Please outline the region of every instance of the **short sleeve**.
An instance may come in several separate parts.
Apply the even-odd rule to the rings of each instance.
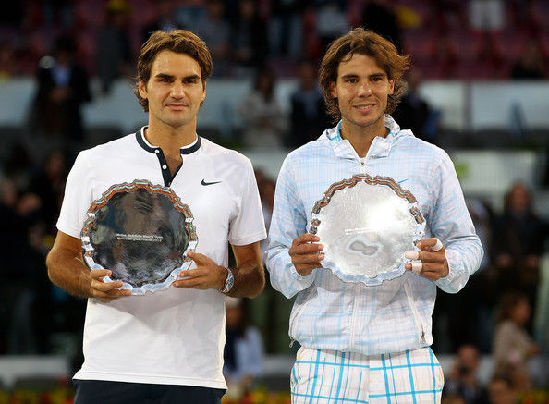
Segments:
[[[250,244],[257,241],[260,241],[266,238],[266,232],[264,224],[261,201],[255,176],[250,162],[247,158],[242,172],[239,203],[239,210],[237,216],[231,220],[228,240],[233,245],[241,246]]]
[[[91,167],[87,164],[87,160],[84,153],[80,153],[75,162],[68,175],[64,198],[58,220],[56,225],[59,230],[73,237],[80,238],[80,232],[87,217],[87,212],[91,205],[92,201],[91,189],[92,175]]]

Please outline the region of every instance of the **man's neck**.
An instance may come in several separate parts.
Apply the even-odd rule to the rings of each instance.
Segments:
[[[385,138],[388,132],[384,125],[384,118],[382,117],[381,119],[369,126],[363,127],[351,123],[344,120],[342,123],[340,130],[341,137],[349,141],[359,156],[360,157],[364,157],[366,156],[375,137],[377,136]]]
[[[179,156],[181,148],[191,144],[196,140],[196,124],[192,125],[188,125],[178,128],[173,128],[167,125],[162,124],[158,124],[155,122],[149,122],[149,126],[145,132],[145,136],[148,142],[155,146],[161,147],[165,155],[170,155]]]

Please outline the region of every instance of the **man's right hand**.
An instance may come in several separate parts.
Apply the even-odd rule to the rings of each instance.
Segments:
[[[311,274],[313,269],[323,266],[321,263],[324,258],[323,245],[319,243],[320,239],[317,235],[306,233],[293,240],[291,248],[289,250],[289,254],[298,273],[302,276],[306,276]]]
[[[123,286],[123,282],[121,281],[109,282],[107,283],[103,281],[104,276],[112,276],[112,271],[104,269],[102,270],[91,270],[90,274],[91,278],[91,296],[104,302],[108,302],[118,298],[131,295],[131,291],[126,289],[117,289]]]

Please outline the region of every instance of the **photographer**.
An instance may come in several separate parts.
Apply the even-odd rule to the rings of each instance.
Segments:
[[[479,349],[472,345],[464,344],[458,348],[456,361],[446,383],[444,390],[443,395],[458,395],[462,397],[467,404],[477,404],[486,403],[488,398],[486,389],[478,383],[477,372],[480,362],[480,354]]]

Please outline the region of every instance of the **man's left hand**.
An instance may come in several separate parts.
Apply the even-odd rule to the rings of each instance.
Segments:
[[[217,264],[211,259],[205,255],[195,252],[188,252],[187,256],[196,263],[197,268],[183,271],[179,275],[186,278],[173,281],[173,287],[184,288],[210,289],[211,288],[220,290],[224,288],[227,274],[227,269]]]
[[[410,270],[433,281],[440,279],[448,275],[449,271],[448,263],[446,259],[444,246],[437,250],[437,243],[438,239],[434,238],[430,239],[424,239],[418,242],[416,245],[421,251],[409,251],[405,253],[405,257],[415,262],[405,264],[405,269]]]

